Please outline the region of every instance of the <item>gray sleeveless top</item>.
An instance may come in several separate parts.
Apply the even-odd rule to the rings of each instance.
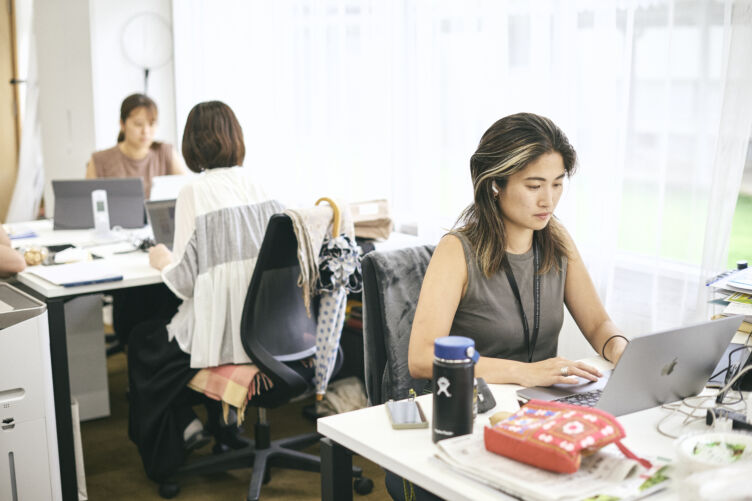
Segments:
[[[463,233],[451,232],[462,241],[468,273],[468,279],[466,293],[460,302],[449,334],[464,336],[474,339],[479,353],[484,356],[528,362],[528,354],[518,305],[503,268],[487,279],[479,267],[468,239]],[[561,257],[561,272],[553,268],[541,277],[540,288],[541,293],[540,328],[532,361],[538,361],[557,356],[558,337],[563,321],[563,302],[567,263],[566,257]],[[522,255],[507,254],[520,294],[532,339],[534,320],[534,257],[532,248]]]

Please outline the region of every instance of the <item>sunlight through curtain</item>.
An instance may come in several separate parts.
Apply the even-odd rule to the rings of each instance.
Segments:
[[[635,335],[708,317],[703,278],[724,265],[727,242],[752,119],[749,1],[660,0],[501,2],[494,0],[456,1],[376,0],[198,1],[173,2],[177,121],[181,125],[195,102],[211,99],[225,100],[237,113],[246,134],[246,163],[281,199],[309,205],[320,196],[339,196],[355,200],[388,197],[398,223],[415,223],[421,234],[436,241],[472,199],[468,161],[482,133],[498,118],[521,110],[549,116],[566,132],[579,153],[579,171],[570,182],[557,214],[573,235],[611,316],[627,333]]]

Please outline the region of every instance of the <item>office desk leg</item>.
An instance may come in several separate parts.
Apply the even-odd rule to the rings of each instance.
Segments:
[[[328,438],[322,438],[320,442],[322,497],[322,501],[352,501],[353,497],[352,476],[352,458],[350,452],[345,448]]]
[[[73,439],[72,416],[69,379],[64,306],[64,299],[47,299],[52,374],[54,394],[59,459],[63,499],[67,501],[78,501],[78,492]]]

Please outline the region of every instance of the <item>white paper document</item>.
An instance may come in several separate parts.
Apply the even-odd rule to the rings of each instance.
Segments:
[[[38,276],[56,285],[67,287],[86,285],[104,282],[123,280],[123,275],[106,264],[95,261],[83,262],[49,266],[38,266],[28,269],[28,272]]]
[[[98,245],[87,248],[87,249],[91,254],[102,257],[110,257],[116,254],[120,254],[138,251],[131,241],[120,241],[114,243]]]
[[[655,466],[649,473],[635,461],[625,457],[614,447],[610,446],[582,459],[579,471],[571,474],[556,473],[540,469],[488,451],[485,448],[482,432],[440,441],[436,444],[439,450],[437,457],[461,473],[509,494],[525,499],[547,501],[584,500],[600,494],[614,496],[618,499],[636,499],[665,486],[668,482],[655,486],[644,487],[648,474],[659,469]]]
[[[723,312],[726,315],[741,315],[752,316],[752,304],[748,304],[740,303],[730,302],[726,307]]]
[[[747,269],[738,270],[728,273],[720,275],[717,280],[712,281],[707,284],[708,285],[718,289],[722,289],[739,292],[746,293],[752,292],[752,268],[745,268]]]

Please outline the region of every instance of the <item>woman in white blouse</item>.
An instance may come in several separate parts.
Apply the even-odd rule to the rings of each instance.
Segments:
[[[200,395],[185,386],[200,368],[251,362],[240,341],[240,322],[246,293],[269,218],[285,209],[277,201],[269,199],[255,181],[250,169],[242,167],[245,151],[242,130],[232,110],[224,103],[213,101],[197,104],[188,115],[183,137],[182,152],[188,167],[201,175],[181,189],[176,202],[173,252],[161,244],[149,249],[150,264],[161,271],[164,283],[182,302],[170,319],[155,319],[138,325],[131,334],[129,354],[130,392],[130,438],[138,445],[147,474],[156,481],[169,476],[184,460],[188,451],[208,442],[208,435],[190,407],[200,401]]]

